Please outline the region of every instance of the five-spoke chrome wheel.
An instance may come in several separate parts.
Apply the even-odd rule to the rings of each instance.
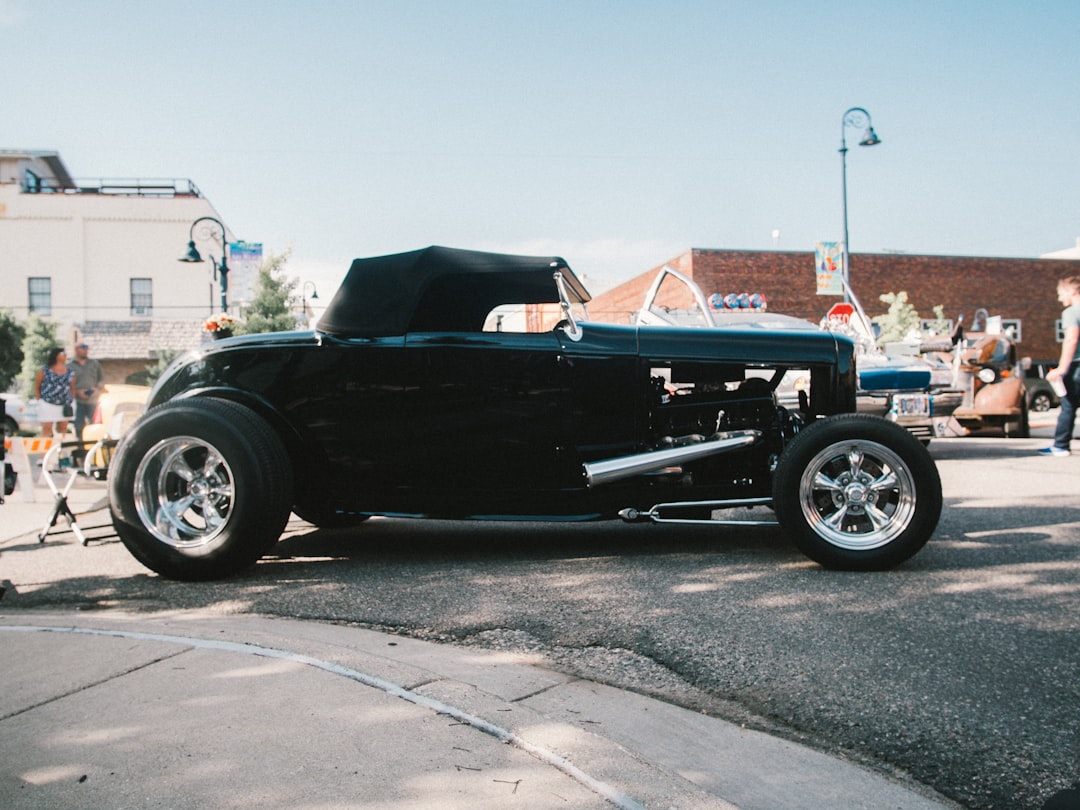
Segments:
[[[878,417],[859,414],[844,414],[818,420],[797,434],[785,448],[778,461],[773,480],[773,500],[779,520],[807,556],[828,567],[861,570],[887,569],[911,557],[926,543],[936,527],[942,504],[940,481],[935,465],[926,448],[905,429]]]
[[[275,544],[287,520],[293,497],[291,464],[282,442],[263,418],[244,405],[211,397],[172,400],[148,412],[124,437],[116,449],[109,477],[113,524],[122,541],[138,560],[165,577],[184,580],[214,579],[234,574],[253,564]]]
[[[800,501],[805,519],[817,533],[838,547],[853,550],[871,549],[889,543],[910,523],[916,508],[916,488],[909,469],[895,452],[876,442],[847,441],[828,446],[811,459],[800,479]]]
[[[134,497],[137,511],[144,526],[160,541],[177,548],[189,548],[206,544],[220,533],[230,518],[233,501],[233,472],[219,451],[211,445],[194,437],[183,436],[163,440],[151,448],[143,457],[135,473]]]

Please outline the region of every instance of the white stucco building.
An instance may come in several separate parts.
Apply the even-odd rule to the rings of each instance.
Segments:
[[[0,149],[0,306],[23,320],[33,311],[56,322],[58,339],[69,348],[80,340],[86,340],[114,383],[153,360],[160,349],[185,349],[198,345],[203,338],[201,323],[209,314],[220,311],[220,288],[212,259],[221,261],[221,229],[212,223],[195,229],[196,244],[204,263],[183,263],[177,260],[184,254],[193,223],[202,216],[222,219],[190,180],[75,180],[56,152]],[[242,279],[230,277],[230,288]]]

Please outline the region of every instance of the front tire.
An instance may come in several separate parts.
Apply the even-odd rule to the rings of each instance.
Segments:
[[[142,563],[165,578],[192,581],[216,579],[233,575],[255,563],[276,543],[288,519],[292,497],[292,477],[288,454],[267,423],[247,407],[210,397],[170,401],[150,411],[126,434],[118,446],[110,468],[110,501],[114,527],[126,547]]]
[[[894,567],[921,550],[936,528],[942,505],[941,483],[935,463],[925,448],[906,430],[882,418],[859,414],[845,414],[818,421],[798,433],[783,451],[773,478],[773,497],[778,519],[803,553],[825,567],[848,570],[882,570]]]

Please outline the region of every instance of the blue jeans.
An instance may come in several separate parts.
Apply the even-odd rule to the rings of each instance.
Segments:
[[[84,426],[92,421],[94,413],[98,403],[91,403],[75,402],[73,425],[76,437],[81,440]]]
[[[1080,407],[1080,361],[1074,361],[1069,367],[1067,372],[1062,378],[1066,393],[1061,400],[1061,406],[1054,437],[1054,446],[1066,450],[1070,448],[1077,412]]]

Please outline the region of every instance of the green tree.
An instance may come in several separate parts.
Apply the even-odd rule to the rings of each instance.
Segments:
[[[880,296],[880,300],[889,306],[887,314],[871,317],[872,322],[879,325],[881,329],[878,339],[878,344],[883,346],[887,343],[901,341],[913,332],[920,333],[921,322],[919,314],[913,305],[908,302],[908,295],[905,290],[897,293],[885,293]]]
[[[282,254],[277,255],[271,254],[263,261],[255,287],[254,299],[246,310],[244,321],[236,323],[234,334],[253,334],[282,331],[290,331],[296,328],[296,319],[289,309],[289,300],[297,283],[296,279],[289,279],[285,276],[284,267],[291,251],[287,250]]]
[[[929,324],[929,329],[933,334],[938,336],[945,335],[947,336],[951,334],[950,325],[944,313],[944,305],[937,305],[933,307],[935,319]]]
[[[26,334],[26,330],[15,318],[13,314],[6,310],[0,310],[0,392],[7,392],[21,370],[23,358],[22,344]]]
[[[46,363],[49,350],[60,345],[56,333],[56,323],[43,319],[35,313],[31,313],[22,345],[23,358],[21,373],[19,377],[24,398],[29,399],[33,398],[33,387],[37,372]]]

